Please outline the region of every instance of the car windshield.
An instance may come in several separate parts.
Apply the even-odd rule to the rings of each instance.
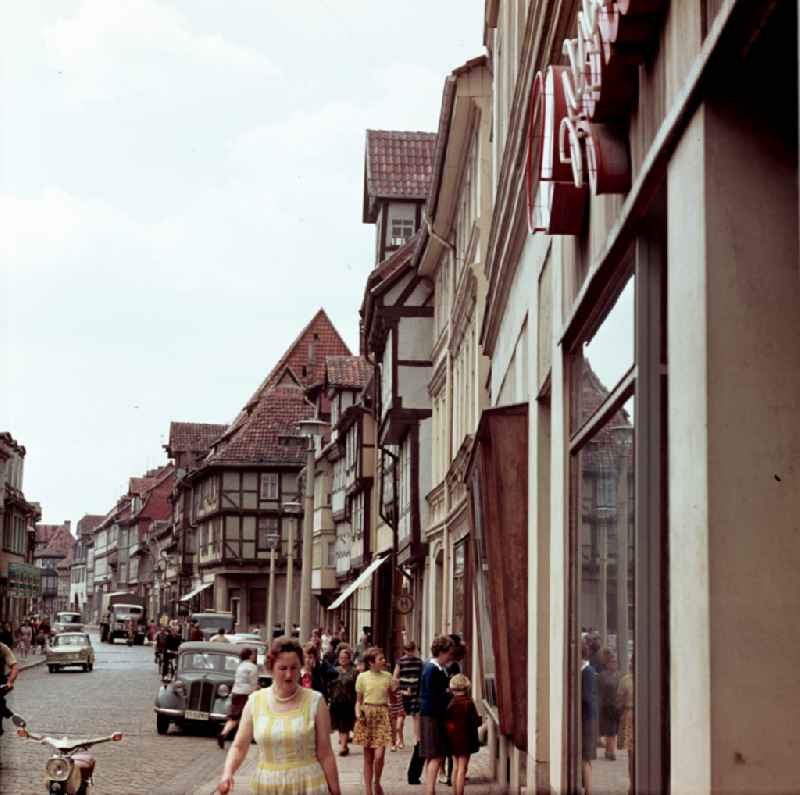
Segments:
[[[220,628],[224,628],[226,632],[230,631],[233,626],[233,622],[232,617],[215,615],[196,615],[192,617],[198,624],[201,629],[212,629],[216,631]]]
[[[180,671],[196,671],[226,673],[235,673],[240,661],[238,655],[232,655],[210,652],[186,652],[181,655],[179,667]]]
[[[58,646],[62,647],[67,646],[84,646],[89,644],[89,638],[85,635],[60,635],[54,637],[51,642],[51,646]]]
[[[81,624],[81,615],[76,613],[61,613],[57,615],[57,623],[68,624]]]

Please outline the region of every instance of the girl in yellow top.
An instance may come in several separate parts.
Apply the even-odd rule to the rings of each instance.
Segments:
[[[356,679],[356,720],[353,743],[364,746],[363,777],[366,795],[384,795],[380,782],[383,769],[386,747],[392,744],[392,736],[389,718],[389,691],[397,689],[400,683],[384,670],[386,659],[381,649],[373,647],[367,650],[361,657],[368,668]]]

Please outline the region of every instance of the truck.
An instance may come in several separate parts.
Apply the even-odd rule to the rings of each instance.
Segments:
[[[113,643],[117,637],[127,639],[127,624],[129,619],[133,619],[136,625],[135,642],[138,646],[143,644],[146,636],[146,607],[144,597],[121,591],[103,595],[100,626],[101,630],[101,641]]]
[[[206,641],[216,634],[221,627],[228,633],[233,632],[235,623],[232,612],[224,611],[204,611],[191,613],[191,620],[196,621]]]

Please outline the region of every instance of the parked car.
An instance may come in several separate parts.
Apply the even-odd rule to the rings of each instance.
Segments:
[[[217,634],[220,628],[224,629],[226,633],[233,633],[235,626],[234,618],[232,612],[226,611],[203,611],[191,613],[191,620],[197,623],[206,641]]]
[[[84,671],[88,672],[92,671],[95,660],[95,653],[88,634],[79,632],[62,632],[53,637],[46,651],[46,660],[50,673],[54,673],[66,667],[75,666],[82,667]]]
[[[73,632],[82,632],[84,629],[81,613],[77,612],[60,612],[56,614],[56,618],[52,626],[52,633]]]

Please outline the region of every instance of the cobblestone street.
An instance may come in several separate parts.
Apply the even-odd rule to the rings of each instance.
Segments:
[[[97,657],[94,671],[88,674],[75,669],[51,675],[44,664],[21,672],[9,702],[11,708],[25,717],[31,731],[55,735],[99,736],[119,730],[125,734],[122,742],[99,745],[93,749],[97,762],[95,780],[98,792],[136,795],[160,790],[169,792],[170,782],[188,767],[202,775],[202,759],[212,751],[219,753],[211,736],[185,736],[173,729],[169,737],[158,737],[152,703],[160,683],[151,646],[129,648],[120,642],[114,646],[100,643],[98,634],[91,633]],[[43,792],[44,765],[48,757],[48,748],[16,736],[10,723],[5,721],[5,733],[0,740],[0,776],[2,792],[26,795]]]

